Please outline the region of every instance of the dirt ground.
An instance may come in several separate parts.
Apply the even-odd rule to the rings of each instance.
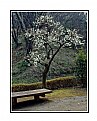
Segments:
[[[19,112],[20,111],[27,111],[25,112],[29,111],[34,112],[42,111],[40,112],[48,111],[52,112],[55,111],[53,112],[58,111],[65,111],[63,112],[67,111],[65,112],[69,111],[67,112],[72,111],[79,111],[83,112],[81,111],[86,112],[87,110],[87,97],[85,96],[77,96],[73,97],[67,97],[59,99],[58,98],[50,100],[49,100],[45,98],[40,99],[38,102],[36,102],[33,100],[28,101],[24,102],[22,102],[18,103],[16,107],[18,108],[15,108],[11,111],[15,112],[13,111],[17,112],[15,111]]]

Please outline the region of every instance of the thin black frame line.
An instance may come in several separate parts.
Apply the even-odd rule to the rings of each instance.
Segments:
[[[10,113],[89,113],[89,10],[10,10]],[[87,84],[88,88],[88,102],[87,100],[88,104],[88,111],[77,111],[77,112],[75,111],[71,112],[73,111],[68,112],[70,111],[67,112],[63,111],[65,112],[61,111],[55,112],[56,111],[52,112],[53,111],[47,112],[48,111],[44,112],[46,111],[36,112],[38,111],[34,112],[36,111],[32,112],[34,111],[29,112],[25,111],[27,112],[21,112],[17,111],[19,112],[15,111],[11,111],[11,53],[12,55],[11,50],[11,12],[14,11],[64,11],[62,12],[69,11],[82,11],[80,12],[84,11],[82,12],[87,11],[88,15],[88,25],[87,23],[88,27],[87,29],[88,31],[88,81],[87,79],[88,83],[88,86]]]
[[[78,112],[74,111],[40,111],[42,112],[38,111],[14,111],[10,113],[89,113],[85,111],[76,111]]]
[[[88,71],[87,69],[88,73],[88,113],[89,111],[89,10],[88,12],[88,29],[87,27],[88,31]]]
[[[86,11],[90,11],[88,10],[9,10],[12,11],[64,11],[62,12],[67,11],[84,11],[82,12]]]
[[[11,63],[12,57],[11,59],[12,54],[11,51],[12,53],[11,48],[11,10],[10,13],[10,113],[11,111],[11,102],[12,104],[11,97],[11,80],[12,82],[11,77],[11,65],[12,67]]]

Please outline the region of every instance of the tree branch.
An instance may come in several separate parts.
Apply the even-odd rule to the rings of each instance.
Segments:
[[[64,44],[61,44],[57,50],[52,57],[49,62],[49,67],[50,65],[53,60],[55,56],[59,51]]]
[[[52,56],[53,54],[53,50],[50,44],[48,42],[49,48],[50,46],[49,52],[49,54],[52,49]]]

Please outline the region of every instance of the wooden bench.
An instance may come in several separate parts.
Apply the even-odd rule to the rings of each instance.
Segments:
[[[30,96],[34,96],[34,98],[36,101],[39,100],[39,96],[45,97],[45,94],[52,93],[52,90],[44,89],[37,89],[35,90],[24,91],[16,92],[12,92],[12,96],[11,94],[12,98],[12,106],[15,106],[17,103],[17,98],[27,97]]]

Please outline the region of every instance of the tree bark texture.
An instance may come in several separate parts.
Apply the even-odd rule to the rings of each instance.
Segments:
[[[43,74],[43,79],[42,84],[43,88],[46,88],[46,82],[47,74],[49,70],[50,65],[46,64],[45,67]]]
[[[26,28],[23,20],[19,13],[20,12],[16,12],[16,15],[20,23],[22,31],[25,32]]]
[[[18,38],[16,34],[14,28],[12,31],[12,36],[15,43],[17,49],[19,43],[18,42]]]

